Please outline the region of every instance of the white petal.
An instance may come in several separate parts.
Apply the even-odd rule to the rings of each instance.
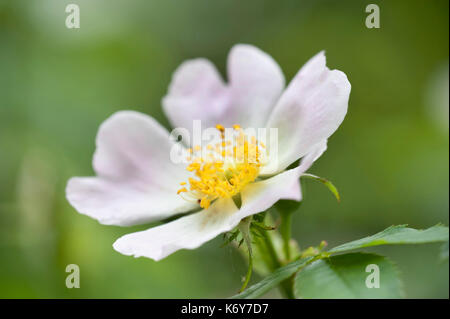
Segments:
[[[182,127],[192,131],[192,120],[202,120],[202,128],[214,127],[217,123],[230,127],[234,124],[238,124],[244,127],[251,127],[256,128],[265,127],[269,114],[283,91],[285,83],[281,69],[273,59],[267,54],[253,46],[240,44],[233,47],[228,56],[228,69],[229,85],[224,84],[214,65],[206,59],[197,59],[184,62],[175,72],[167,94],[162,101],[164,110],[171,123],[175,127]]]
[[[178,250],[183,249],[192,249],[196,248],[220,234],[234,228],[240,222],[232,217],[238,210],[234,203],[231,199],[222,199],[216,201],[206,210],[180,218],[174,221],[144,231],[128,234],[118,239],[113,245],[115,250],[125,255],[132,255],[136,257],[144,256],[158,261]]]
[[[118,239],[113,246],[120,253],[137,257],[144,256],[155,260],[159,260],[180,249],[194,249],[217,236],[236,227],[243,218],[266,210],[280,199],[301,200],[299,177],[302,172],[298,167],[268,179],[247,186],[242,193],[242,206],[239,211],[231,199],[221,199],[216,201],[206,210],[180,218],[172,222],[143,231],[129,234]]]
[[[176,214],[188,211],[196,206],[169,192],[156,188],[152,189],[143,187],[138,187],[127,182],[116,182],[97,177],[77,177],[69,180],[66,190],[66,195],[69,202],[80,213],[88,216],[97,220],[102,224],[109,225],[128,226],[163,219]]]
[[[199,59],[189,60],[181,64],[174,73],[167,95],[162,99],[163,109],[171,124],[174,128],[179,127],[188,129],[191,133],[194,120],[201,120],[203,128],[213,127],[221,122],[228,106],[230,97],[229,90],[223,82],[217,70],[211,62],[200,57]]]
[[[279,147],[278,170],[282,170],[299,158],[307,154],[319,144],[333,134],[343,120],[346,114],[351,86],[344,73],[337,70],[329,70],[326,65],[325,53],[321,52],[308,61],[294,78],[278,102],[268,121],[267,127],[278,128]]]
[[[326,151],[327,147],[327,140],[325,140],[320,142],[314,147],[312,149],[309,153],[302,158],[299,166],[300,166],[299,170],[303,172],[306,172],[319,157]]]
[[[285,86],[285,80],[282,72],[279,66],[270,55],[251,45],[240,44],[234,46],[229,53],[227,65],[232,98],[230,106],[226,113],[228,125],[239,124],[244,127],[259,128],[265,127],[268,118],[272,110],[280,96]]]
[[[304,172],[301,166],[288,170],[268,179],[248,185],[241,193],[242,205],[237,217],[241,219],[247,216],[267,210],[280,199],[300,201],[302,198],[299,179],[301,174]]]
[[[140,113],[129,111],[123,111],[113,115],[102,124],[97,135],[97,147],[94,157],[93,165],[98,177],[86,178],[76,178],[69,181],[66,192],[69,202],[81,213],[96,219],[105,224],[128,225],[161,219],[193,208],[197,205],[185,201],[176,194],[180,187],[179,183],[187,180],[189,175],[182,164],[174,164],[170,159],[170,151],[174,144],[169,138],[169,133],[152,118]]]

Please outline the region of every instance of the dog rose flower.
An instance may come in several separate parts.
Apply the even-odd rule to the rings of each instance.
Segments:
[[[188,164],[174,163],[170,157],[170,152],[177,143],[169,137],[169,132],[149,116],[131,111],[122,111],[113,115],[102,124],[97,135],[93,166],[96,177],[75,177],[69,180],[66,191],[68,201],[79,212],[94,218],[103,224],[125,226],[161,220],[183,213],[190,213],[171,221],[147,230],[124,235],[113,244],[114,249],[125,255],[143,256],[159,260],[180,249],[194,249],[220,234],[232,230],[245,217],[265,211],[280,199],[301,200],[299,178],[326,149],[327,140],[337,129],[346,115],[351,87],[344,72],[327,69],[324,51],[320,52],[305,64],[287,87],[281,69],[269,55],[250,45],[235,45],[229,53],[227,69],[228,83],[224,82],[211,62],[205,59],[195,59],[184,62],[175,72],[167,94],[163,100],[163,108],[172,126],[185,128],[192,132],[194,120],[200,120],[203,126],[216,128],[222,135],[222,141],[201,147],[190,145]],[[266,146],[251,136],[245,136],[244,128],[278,128],[278,161],[261,163]],[[224,136],[224,128],[233,128],[235,138],[244,137],[236,146]],[[300,166],[287,170],[288,166],[300,159]],[[232,198],[237,195],[241,197],[239,209]],[[217,148],[222,143],[225,149]]]

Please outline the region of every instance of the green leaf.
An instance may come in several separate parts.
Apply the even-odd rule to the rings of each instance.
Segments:
[[[248,288],[244,291],[238,294],[231,297],[231,299],[239,299],[243,298],[248,299],[258,298],[278,285],[283,281],[293,275],[300,268],[306,265],[314,259],[310,257],[306,258],[292,262],[289,264],[276,270],[271,274],[258,283]]]
[[[336,253],[366,247],[391,244],[415,244],[435,242],[448,241],[449,234],[448,227],[441,225],[437,225],[425,230],[418,230],[406,227],[406,225],[401,225],[397,226],[392,226],[383,231],[372,236],[338,246],[328,252],[324,252],[317,256],[299,259],[284,266],[278,269],[258,283],[248,288],[243,292],[230,298],[256,298],[261,296],[275,287],[301,269],[315,260],[324,258],[328,254]]]
[[[402,287],[396,266],[384,257],[375,254],[357,253],[350,253],[319,260],[309,265],[296,274],[294,286],[294,292],[297,297],[316,299],[321,298],[345,299],[350,298],[366,299],[387,298],[403,298]]]
[[[304,177],[312,179],[320,182],[326,186],[332,193],[336,198],[339,203],[340,201],[340,195],[336,187],[328,180],[324,178],[311,174],[302,174],[301,177]]]
[[[341,245],[329,250],[330,253],[344,252],[347,251],[367,247],[382,245],[405,244],[415,244],[448,241],[449,237],[449,232],[448,227],[441,225],[437,225],[424,230],[419,230],[406,227],[408,225],[400,225],[396,226],[392,226],[374,235]]]

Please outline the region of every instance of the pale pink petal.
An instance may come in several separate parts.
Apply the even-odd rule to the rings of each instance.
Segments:
[[[106,225],[111,225],[126,226],[164,219],[173,215],[190,210],[198,206],[184,200],[179,196],[174,196],[175,193],[168,192],[156,187],[154,188],[150,185],[141,187],[125,182],[117,182],[98,177],[77,177],[69,180],[66,190],[66,195],[69,202],[78,212],[93,218]]]
[[[243,127],[261,128],[265,126],[268,117],[273,107],[283,91],[285,82],[280,68],[270,56],[253,46],[240,44],[233,47],[228,58],[228,71],[229,83],[225,85],[214,66],[207,59],[197,59],[184,62],[175,72],[167,94],[163,99],[163,108],[173,127],[182,127],[192,131],[193,120],[202,120],[202,128],[214,127],[217,123],[229,127],[237,123]]]
[[[301,201],[302,197],[299,179],[303,172],[301,166],[285,171],[273,177],[249,185],[241,191],[242,204],[241,208],[236,217],[241,219],[247,216],[267,210],[280,199],[289,200]]]
[[[314,147],[313,147],[311,151],[301,159],[300,163],[299,167],[300,166],[299,170],[303,172],[306,172],[319,157],[326,151],[327,147],[327,140],[325,140],[320,142]]]
[[[105,224],[128,225],[161,219],[179,213],[184,212],[196,207],[195,203],[190,203],[184,200],[176,193],[180,187],[179,183],[185,181],[189,175],[182,164],[174,164],[170,158],[170,151],[174,144],[169,138],[169,133],[152,118],[141,113],[129,111],[122,111],[113,115],[102,124],[97,135],[97,147],[94,157],[93,164],[97,177],[71,179],[67,185],[66,194],[69,201],[79,212],[96,219]]]
[[[230,52],[228,58],[228,71],[229,85],[231,89],[232,99],[224,121],[227,125],[239,124],[244,127],[259,128],[265,127],[268,118],[272,110],[280,96],[285,86],[285,80],[281,69],[274,59],[266,53],[252,45],[238,44],[233,47]]]
[[[143,231],[129,234],[118,239],[113,245],[114,249],[123,254],[138,257],[144,256],[156,260],[162,259],[180,249],[192,249],[196,248],[220,234],[231,230],[238,225],[243,218],[266,210],[280,199],[301,200],[299,178],[302,171],[298,168],[290,170],[269,179],[248,185],[242,193],[242,206],[239,211],[231,199],[220,199],[215,202],[206,210],[180,218],[172,222]]]
[[[346,114],[351,86],[345,74],[337,70],[329,70],[326,66],[325,52],[321,52],[308,61],[294,78],[279,100],[268,121],[267,127],[278,128],[279,147],[278,152],[278,171],[282,170],[296,160],[311,152],[316,146],[334,133],[343,120]]]
[[[178,250],[183,249],[193,249],[214,238],[221,233],[228,231],[235,227],[240,222],[231,217],[239,210],[231,199],[222,199],[216,201],[206,210],[180,218],[174,221],[144,231],[128,234],[118,239],[113,245],[115,250],[125,255],[132,255],[136,257],[144,256],[158,261]]]
[[[199,59],[189,60],[181,64],[174,73],[167,94],[162,101],[163,109],[173,128],[179,127],[188,129],[191,133],[194,120],[201,120],[203,128],[213,127],[220,122],[225,115],[231,97],[227,88],[213,64],[209,61],[200,57]]]

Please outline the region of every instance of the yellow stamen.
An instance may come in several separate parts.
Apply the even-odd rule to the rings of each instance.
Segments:
[[[178,194],[187,192],[192,197],[197,199],[197,201],[202,208],[207,209],[213,201],[219,198],[229,198],[241,192],[246,185],[252,182],[258,177],[261,164],[260,158],[259,143],[255,137],[251,137],[249,142],[247,136],[244,134],[239,125],[233,125],[234,130],[239,130],[236,136],[229,140],[225,140],[225,127],[219,124],[215,128],[221,132],[222,142],[207,146],[202,150],[202,154],[192,160],[186,169],[193,173],[193,177],[188,179],[189,185],[189,190],[185,187],[178,190]],[[200,151],[199,147],[195,146],[194,151]],[[186,185],[186,181],[179,184]]]

